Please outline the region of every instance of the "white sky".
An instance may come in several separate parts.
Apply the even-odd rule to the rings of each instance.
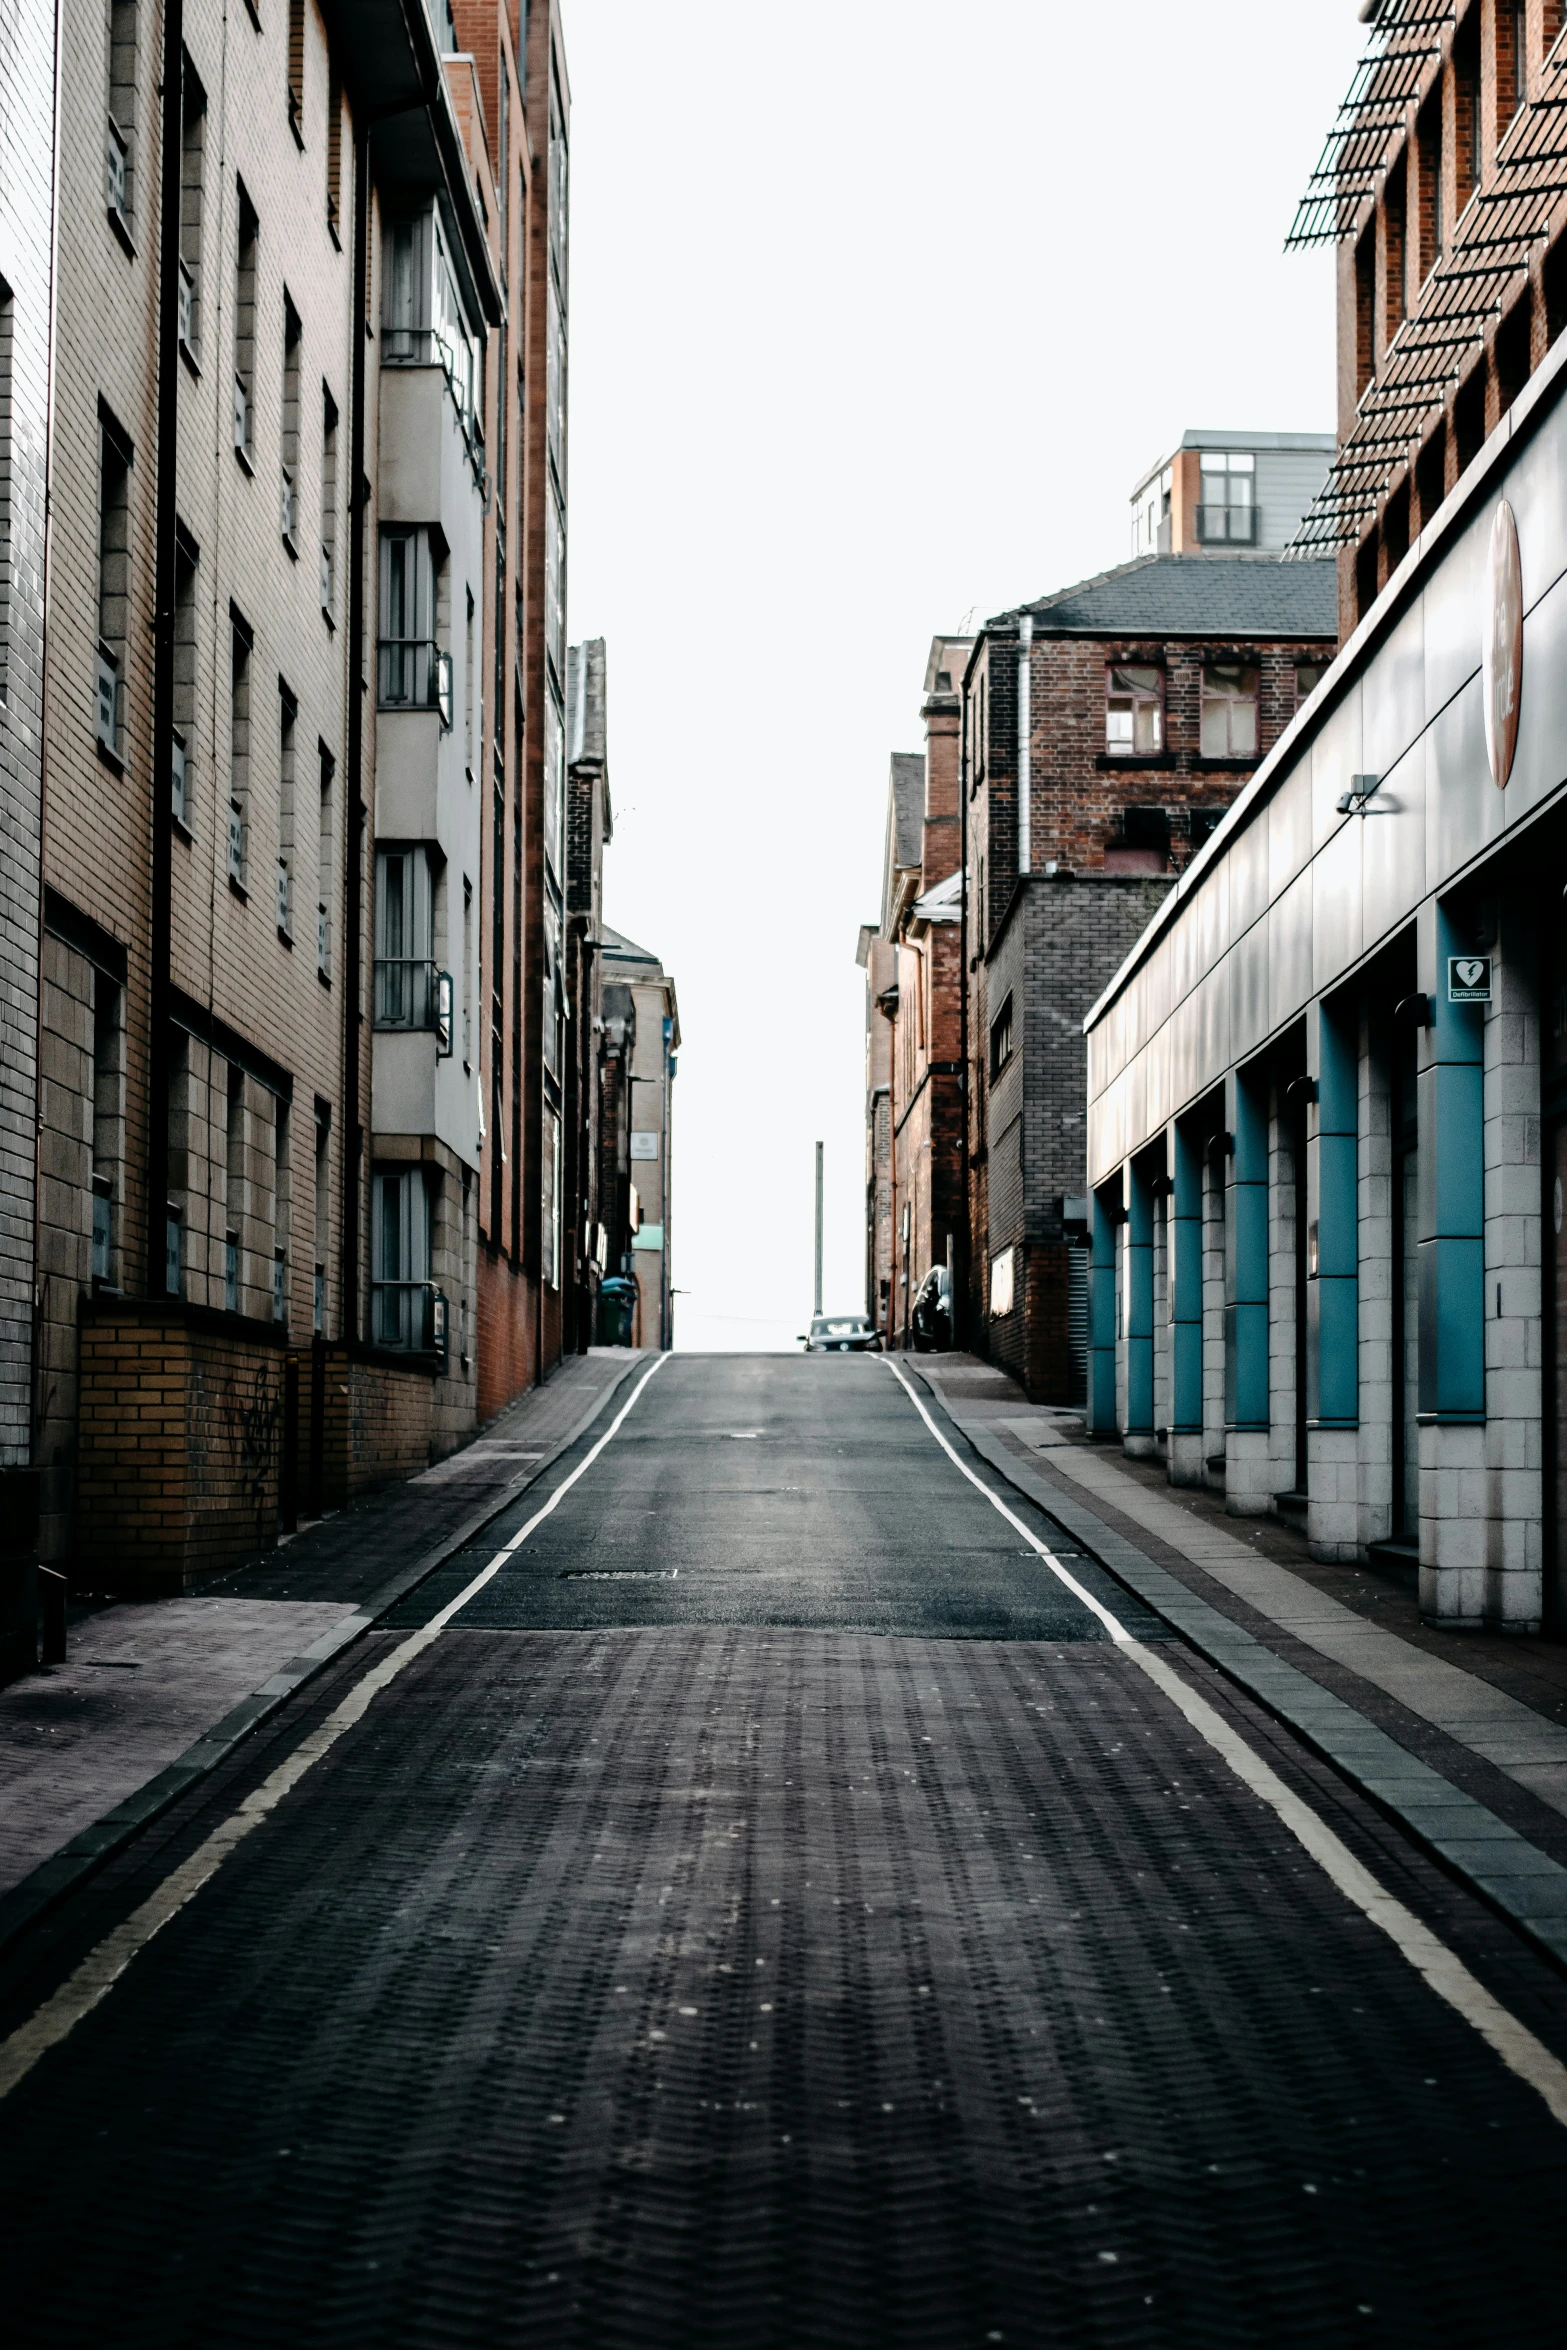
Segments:
[[[930,636],[1126,559],[1132,483],[1191,425],[1326,430],[1334,423],[1331,258],[1283,254],[1282,239],[1364,38],[1353,0],[1124,0],[1113,6],[1034,0],[845,0],[811,11],[752,0],[565,0],[573,99],[570,634],[607,637],[610,770],[617,828],[606,862],[606,915],[676,975],[684,1037],[675,1094],[673,1242],[680,1343],[710,1348],[791,1342],[810,1307],[814,1139],[826,1141],[826,1306],[863,1304],[864,980],[854,961],[857,925],[878,915],[889,753],[923,747],[918,712]]]

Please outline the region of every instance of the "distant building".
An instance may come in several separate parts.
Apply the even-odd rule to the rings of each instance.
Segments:
[[[969,1110],[966,1323],[969,1343],[1013,1372],[1037,1401],[1074,1402],[1084,1398],[1087,1338],[1084,1015],[1263,757],[1314,690],[1337,640],[1334,577],[1328,564],[1283,564],[1266,556],[1149,555],[988,621],[972,648],[962,681],[966,832],[963,961],[968,977]]]
[[[1337,447],[1334,435],[1193,428],[1184,433],[1178,447],[1139,478],[1131,497],[1131,555],[1211,553],[1232,554],[1242,549],[1278,555],[1290,543],[1323,483]]]
[[[858,958],[867,973],[867,1306],[889,1347],[909,1344],[911,1304],[926,1273],[960,1255],[963,1202],[962,1153],[960,789],[961,677],[973,641],[967,637],[934,638],[925,675],[926,750],[921,754],[894,754],[891,761],[880,923],[862,931]]]
[[[605,1164],[604,1187],[624,1199],[624,1225],[617,1235],[615,1270],[637,1281],[637,1302],[630,1342],[653,1350],[673,1345],[672,1265],[672,1106],[680,1033],[675,984],[654,955],[604,925],[602,958],[606,1061],[603,1119],[612,1129],[616,1153],[624,1146],[624,1175]]]
[[[609,1222],[602,1195],[601,1119],[603,1007],[603,852],[613,836],[613,818],[607,761],[606,648],[601,638],[570,648],[568,665],[566,912],[563,982],[567,1008],[564,1072],[563,1351],[584,1352],[596,1337],[599,1288],[609,1263]]]

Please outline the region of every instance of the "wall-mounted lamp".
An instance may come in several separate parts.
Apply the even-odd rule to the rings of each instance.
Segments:
[[[1337,803],[1337,811],[1342,814],[1356,813],[1363,816],[1368,812],[1366,804],[1379,787],[1382,779],[1379,775],[1367,774],[1356,774],[1351,777],[1350,788],[1341,795]]]

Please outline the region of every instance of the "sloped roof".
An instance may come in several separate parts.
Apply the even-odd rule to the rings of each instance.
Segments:
[[[1177,636],[1295,639],[1320,638],[1336,644],[1338,631],[1337,570],[1334,561],[1282,562],[1267,556],[1146,555],[996,617],[1004,624],[1031,613],[1036,635]]]
[[[606,957],[620,963],[641,963],[656,973],[662,970],[659,957],[628,939],[606,923],[601,923],[600,930],[603,951]]]
[[[915,900],[910,912],[914,919],[929,922],[948,922],[960,920],[962,877],[960,870],[955,870]]]

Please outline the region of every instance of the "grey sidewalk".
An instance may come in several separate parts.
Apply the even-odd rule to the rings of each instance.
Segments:
[[[1414,1593],[1356,1566],[1325,1566],[1309,1559],[1303,1535],[1279,1521],[1231,1518],[1215,1494],[1169,1487],[1160,1464],[1131,1461],[1115,1447],[1088,1443],[1076,1415],[1030,1407],[1014,1381],[970,1357],[922,1359],[915,1368],[981,1454],[1213,1658],[1416,1833],[1436,1855],[1567,1962],[1567,1650],[1555,1643],[1482,1634],[1447,1635],[1420,1624]]]
[[[509,1406],[474,1443],[408,1482],[381,1489],[183,1599],[92,1603],[73,1610],[68,1661],[0,1688],[0,1897],[0,1939],[9,1913],[30,1906],[14,1889],[67,1850],[87,1864],[191,1778],[324,1662],[570,1443],[642,1357],[620,1348],[568,1359],[547,1383]]]

